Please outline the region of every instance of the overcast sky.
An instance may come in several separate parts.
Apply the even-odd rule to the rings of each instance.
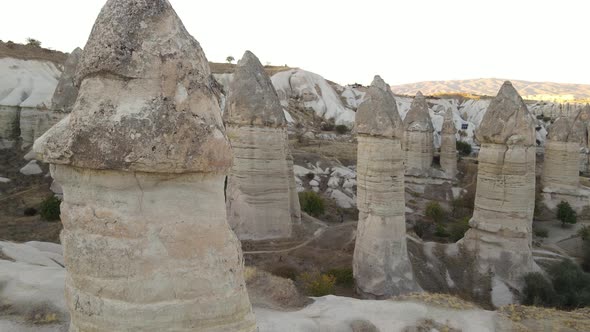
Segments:
[[[369,83],[375,74],[380,74],[390,85],[423,81],[496,77],[500,78],[590,84],[590,1],[586,0],[358,0],[170,0],[188,30],[201,44],[210,61],[223,62],[228,55],[238,58],[248,49],[255,53],[263,63],[294,66],[315,72],[338,83]],[[41,40],[44,46],[67,52],[85,44],[95,19],[106,0],[1,0],[0,39],[23,43],[28,36]]]

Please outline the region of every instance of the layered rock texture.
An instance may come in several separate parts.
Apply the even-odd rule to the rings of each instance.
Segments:
[[[51,164],[52,176],[63,186],[62,220],[64,227],[61,237],[66,269],[66,300],[71,316],[71,331],[255,331],[256,327],[243,276],[243,260],[239,242],[227,223],[223,186],[225,174],[231,164],[231,149],[224,132],[220,109],[207,60],[198,42],[190,36],[167,0],[146,0],[142,1],[108,0],[97,19],[77,69],[76,81],[80,88],[72,113],[36,141],[34,150],[41,159]]]
[[[457,131],[453,120],[453,116],[451,110],[447,109],[444,115],[444,121],[442,127],[441,134],[440,163],[441,167],[448,176],[454,178],[457,173],[457,160],[456,137]]]
[[[590,105],[586,104],[585,106],[580,108],[575,117],[573,121],[572,131],[570,141],[579,143],[579,171],[586,173],[590,171],[590,160],[589,136],[590,132],[589,130],[590,122]]]
[[[367,92],[365,101],[359,107],[356,118],[356,127],[358,143],[357,174],[357,204],[359,211],[359,218],[353,262],[353,269],[358,291],[368,297],[375,298],[385,298],[395,295],[417,290],[418,288],[414,281],[411,264],[408,258],[406,238],[404,186],[404,166],[400,140],[403,133],[402,122],[398,113],[395,101],[390,92],[384,91],[382,87],[370,86]]]
[[[412,175],[419,175],[428,172],[432,165],[434,145],[433,140],[433,134],[434,128],[430,118],[428,106],[425,98],[419,91],[414,99],[408,112],[404,119],[403,124],[405,131],[402,144],[405,157],[406,169],[406,173]]]
[[[78,93],[78,89],[75,84],[75,75],[77,67],[83,52],[81,48],[76,48],[69,56],[64,66],[64,70],[61,76],[52,98],[51,106],[51,110],[68,113],[71,112],[73,106],[76,100]]]
[[[497,279],[514,287],[520,287],[522,275],[535,269],[532,254],[532,223],[535,200],[535,119],[532,117],[522,99],[510,82],[506,82],[488,108],[477,134],[477,138],[481,142],[474,213],[470,223],[471,228],[466,234],[463,240],[469,249],[477,253],[480,272],[491,271]]]
[[[577,115],[572,119],[565,116],[560,117],[551,125],[545,145],[545,152],[542,179],[542,187],[544,203],[549,209],[555,209],[560,202],[564,200],[569,202],[571,206],[580,211],[588,204],[589,191],[584,189],[580,185],[579,173],[587,164],[587,150],[586,146],[588,133],[584,110],[580,110]]]
[[[229,94],[227,100],[227,108],[224,116],[234,155],[234,161],[227,184],[226,198],[229,223],[240,240],[258,240],[276,238],[286,238],[291,236],[293,223],[300,221],[299,202],[295,186],[293,171],[293,161],[289,151],[285,117],[276,92],[271,81],[260,62],[251,52],[247,51],[239,62],[232,80],[229,84]]]

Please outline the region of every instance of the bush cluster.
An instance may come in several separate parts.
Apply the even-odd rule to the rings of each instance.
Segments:
[[[343,135],[341,134],[346,134],[349,130],[347,126],[343,125],[337,125],[336,127],[335,125],[335,130],[338,134]]]
[[[310,273],[302,273],[299,278],[299,280],[306,294],[310,296],[317,297],[325,296],[334,293],[336,281],[336,277],[328,274],[321,274],[318,272],[314,272]]]
[[[336,284],[341,286],[352,287],[354,286],[354,279],[353,272],[352,268],[346,268],[342,269],[332,269],[330,270],[325,274],[333,276],[336,280]]]
[[[41,204],[40,208],[39,213],[42,218],[47,221],[55,221],[60,220],[60,208],[61,200],[53,195],[44,200]]]
[[[565,227],[566,224],[575,224],[577,221],[577,217],[576,212],[575,212],[567,201],[562,201],[558,204],[557,209],[557,218],[562,222],[562,226]]]
[[[299,197],[301,209],[308,214],[312,216],[317,217],[323,214],[325,210],[325,205],[323,200],[317,193],[309,191],[299,193]]]
[[[525,286],[523,289],[521,300],[522,304],[557,308],[567,310],[590,306],[590,274],[586,273],[577,265],[571,261],[567,259],[555,264],[548,269],[549,281],[541,273],[530,273],[524,276]]]
[[[469,143],[461,141],[457,141],[456,144],[456,148],[459,153],[463,156],[467,156],[471,154],[472,152],[472,147]]]
[[[446,217],[446,212],[441,206],[438,202],[432,201],[427,204],[425,212],[425,215],[433,220],[434,222],[439,223],[443,221]]]

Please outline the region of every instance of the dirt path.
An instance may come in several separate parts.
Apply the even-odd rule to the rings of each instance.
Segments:
[[[288,248],[273,250],[248,251],[243,252],[244,255],[264,254],[268,254],[283,253],[292,251],[306,246],[323,235],[329,230],[338,230],[336,229],[347,227],[352,224],[356,223],[356,221],[343,223],[337,225],[331,226],[319,221],[321,225],[319,229],[314,232],[313,236],[301,243],[292,247]]]

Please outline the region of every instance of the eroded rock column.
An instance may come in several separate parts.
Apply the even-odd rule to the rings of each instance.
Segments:
[[[368,90],[364,101],[357,110],[356,127],[358,143],[357,174],[357,203],[359,211],[359,218],[353,262],[353,269],[358,291],[365,296],[372,298],[385,298],[419,289],[413,278],[412,267],[407,255],[404,188],[404,166],[400,138],[403,132],[402,125],[395,101],[391,94],[373,85]]]
[[[227,206],[229,223],[241,240],[256,240],[291,237],[293,222],[297,222],[297,213],[294,209],[299,202],[291,194],[296,194],[291,157],[289,151],[285,117],[277,95],[271,81],[260,62],[251,52],[247,51],[239,62],[230,85],[226,111],[224,115],[234,155],[234,161],[228,181],[227,190]]]
[[[471,229],[467,232],[463,241],[479,258],[477,263],[482,274],[491,271],[495,278],[517,288],[521,285],[523,274],[533,271],[534,265],[532,254],[532,223],[535,200],[535,130],[534,119],[530,114],[524,102],[510,82],[506,82],[490,105],[477,132],[477,138],[481,144],[479,159],[476,197],[473,217],[470,222]]]
[[[574,191],[578,189],[579,185],[579,153],[580,149],[579,136],[572,133],[572,124],[568,117],[560,117],[550,127],[545,145],[545,152],[542,181],[543,189],[551,192],[562,191]]]
[[[406,174],[419,175],[429,171],[432,165],[434,147],[433,136],[434,127],[433,127],[429,113],[428,106],[425,98],[419,91],[414,99],[408,112],[404,119],[403,124],[405,131],[402,144],[405,156],[406,170]]]
[[[456,137],[457,131],[453,119],[453,115],[451,109],[446,109],[444,116],[444,120],[441,132],[440,163],[441,167],[449,177],[454,178],[457,173],[457,160]]]
[[[76,84],[80,86],[78,98],[70,115],[36,141],[34,150],[42,160],[51,164],[52,176],[63,186],[62,220],[64,227],[61,237],[66,268],[66,298],[71,318],[70,331],[255,331],[256,327],[243,276],[243,260],[239,242],[227,223],[224,199],[224,178],[231,164],[231,149],[224,132],[219,105],[207,60],[197,41],[190,36],[167,0],[147,0],[143,1],[109,0],[103,8],[94,26],[77,71]]]

